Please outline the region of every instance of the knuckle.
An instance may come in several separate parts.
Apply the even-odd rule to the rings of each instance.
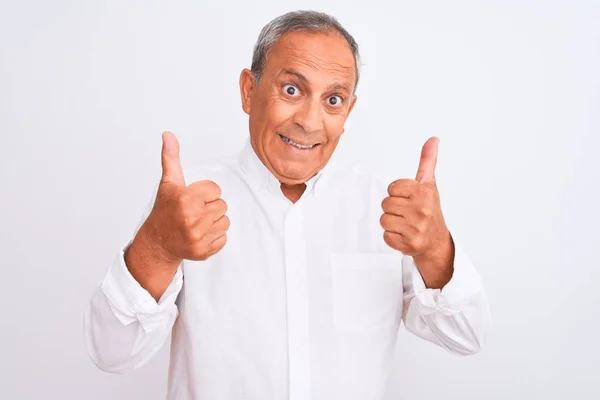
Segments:
[[[388,188],[388,194],[391,196],[396,196],[402,191],[405,186],[402,182],[403,181],[394,181]]]
[[[217,197],[217,198],[221,196],[221,189],[218,184],[211,180],[207,180],[206,182],[205,180],[204,186],[208,193],[212,196]]]
[[[213,255],[220,251],[224,246],[226,242],[226,235],[223,235],[209,244],[208,248],[208,252],[212,255]]]
[[[391,204],[391,197],[387,197],[382,201],[381,206],[384,211],[389,211]]]
[[[419,214],[424,217],[427,218],[431,217],[433,213],[432,209],[430,207],[426,206],[423,206],[419,208]]]
[[[387,245],[392,247],[396,247],[389,232],[388,231],[384,231],[386,232],[383,232],[383,240]]]
[[[211,243],[211,248],[213,251],[217,251],[221,250],[227,241],[227,235],[223,235],[217,240]]]
[[[201,246],[205,245],[206,232],[204,232],[204,230],[197,228],[193,229],[189,229],[189,238],[192,242],[192,244]]]
[[[418,237],[412,237],[409,241],[408,245],[412,251],[417,252],[421,249],[422,245],[422,240]]]
[[[388,222],[388,218],[387,214],[382,214],[380,218],[380,224],[382,228],[386,229],[386,228],[388,225],[387,220]]]
[[[228,206],[226,202],[222,199],[220,199],[220,200],[222,204],[222,213],[225,214],[228,210]]]
[[[209,257],[209,253],[208,253],[206,248],[202,245],[194,245],[193,248],[192,252],[194,259],[202,261],[206,261]]]
[[[384,236],[384,240],[387,244],[392,245],[392,240],[390,232],[386,231],[384,231],[383,238]]]
[[[389,246],[393,248],[399,249],[401,243],[399,243],[397,236],[388,231],[384,231],[384,242]]]
[[[182,210],[181,215],[181,219],[184,226],[187,230],[190,230],[191,226],[193,226],[195,218],[186,210]]]
[[[206,209],[206,207],[202,207],[196,211],[196,219],[201,220],[202,220],[206,219],[209,215],[210,214],[209,210]]]
[[[219,199],[215,201],[216,205],[215,203],[214,209],[218,215],[224,215],[227,211],[228,207],[226,202],[222,199]]]
[[[177,206],[180,210],[184,210],[189,203],[190,199],[190,195],[186,193],[184,193],[177,197],[176,202]]]
[[[393,192],[396,190],[394,189],[397,184],[398,184],[396,180],[389,185],[388,186],[387,191],[389,195],[393,195]]]
[[[227,230],[230,228],[230,218],[229,220],[228,216],[224,215],[222,218],[224,219],[223,224],[224,222],[224,229]]]
[[[433,196],[434,192],[432,187],[428,185],[424,184],[421,184],[416,187],[416,190],[419,196],[427,197],[428,198]]]
[[[187,230],[187,238],[189,242],[190,245],[194,246],[201,242],[202,236],[197,230]]]

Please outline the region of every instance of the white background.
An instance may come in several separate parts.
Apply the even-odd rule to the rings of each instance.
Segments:
[[[600,399],[599,293],[600,201],[600,3],[591,1],[367,1],[354,6],[348,1],[256,2],[70,1],[3,1],[0,7],[0,305],[0,399],[164,399],[169,346],[144,367],[126,375],[112,375],[99,371],[86,356],[82,333],[82,314],[92,291],[139,220],[160,172],[160,133],[169,128],[180,138],[184,168],[206,158],[238,152],[247,135],[247,116],[241,111],[238,88],[239,71],[250,64],[252,47],[262,26],[278,15],[294,9],[315,9],[334,14],[359,42],[364,62],[357,103],[339,149],[345,159],[361,163],[390,179],[415,177],[421,146],[432,134],[441,138],[437,177],[447,223],[474,261],[483,278],[492,304],[494,327],[492,336],[481,354],[459,358],[401,331],[389,399]]]

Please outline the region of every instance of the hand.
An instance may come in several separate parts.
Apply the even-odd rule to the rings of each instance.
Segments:
[[[226,233],[230,225],[230,221],[226,215],[227,205],[221,198],[221,189],[217,184],[211,181],[199,181],[186,186],[179,156],[179,144],[176,137],[171,132],[165,132],[163,136],[162,159],[162,176],[153,208],[144,225],[141,229],[155,247],[160,250],[160,255],[171,264],[180,262],[184,259],[204,261],[222,249],[226,242]]]
[[[384,241],[391,247],[413,257],[418,268],[428,286],[442,286],[449,281],[453,271],[454,245],[449,231],[445,223],[441,208],[439,195],[435,177],[439,139],[433,136],[423,146],[416,179],[400,179],[391,183],[388,188],[389,196],[382,201],[383,213],[380,222],[384,230]]]

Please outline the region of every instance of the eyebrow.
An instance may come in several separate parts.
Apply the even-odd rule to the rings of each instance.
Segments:
[[[332,90],[341,90],[345,91],[349,93],[351,92],[350,88],[347,85],[337,82],[334,83],[329,85],[326,89],[327,91]],[[287,69],[283,69],[283,74],[291,75],[296,77],[300,80],[306,83],[309,83],[309,81],[304,75],[297,71]]]

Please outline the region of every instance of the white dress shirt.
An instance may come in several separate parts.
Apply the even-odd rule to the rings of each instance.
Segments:
[[[195,399],[208,400],[333,400],[373,400],[382,398],[392,364],[398,330],[402,320],[409,331],[457,355],[473,354],[480,349],[490,329],[490,313],[479,276],[455,237],[454,275],[442,290],[426,288],[412,258],[387,246],[379,220],[382,213],[381,202],[387,196],[386,185],[356,167],[337,168],[333,160],[317,175],[308,181],[306,190],[295,204],[282,195],[279,183],[258,158],[248,142],[239,156],[185,171],[186,183],[207,179],[213,180],[221,187],[231,223],[227,243],[221,251],[204,262],[184,260],[166,291],[157,303],[129,272],[124,261],[125,244],[93,294],[84,319],[85,340],[90,357],[100,369],[111,372],[123,372],[144,365],[163,345],[172,331],[167,398],[173,400]],[[153,198],[139,223],[144,221],[151,209]]]

